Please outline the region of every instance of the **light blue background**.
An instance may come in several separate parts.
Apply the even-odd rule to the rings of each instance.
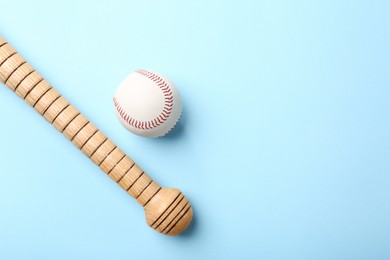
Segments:
[[[0,1],[0,33],[60,91],[163,186],[180,188],[192,202],[195,216],[192,226],[179,237],[166,237],[150,229],[145,223],[143,209],[32,109],[5,87],[0,87],[0,259],[311,259],[390,259],[390,25],[390,1],[384,1],[124,1]],[[185,113],[179,125],[167,138],[155,139],[136,137],[120,126],[115,115],[111,98],[118,84],[128,73],[139,68],[153,69],[170,77],[181,91]]]

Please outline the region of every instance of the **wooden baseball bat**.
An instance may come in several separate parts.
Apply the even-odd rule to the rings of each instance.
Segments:
[[[155,182],[129,157],[110,140],[40,75],[22,56],[17,53],[13,47],[0,36],[0,81],[22,98],[68,139],[109,176],[133,197],[144,207],[147,224],[154,229],[163,234],[170,235],[177,235],[187,228],[192,219],[192,208],[186,197],[177,189],[161,187]]]

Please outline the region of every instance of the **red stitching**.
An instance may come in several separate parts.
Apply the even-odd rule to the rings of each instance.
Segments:
[[[159,88],[161,89],[165,99],[163,111],[160,114],[160,115],[150,121],[140,121],[133,118],[125,112],[125,111],[120,105],[115,96],[113,99],[115,107],[122,119],[130,125],[136,128],[146,130],[154,128],[159,126],[165,122],[169,118],[173,105],[173,94],[168,83],[163,79],[159,76],[151,72],[144,70],[137,70],[135,72],[151,80],[156,83]]]

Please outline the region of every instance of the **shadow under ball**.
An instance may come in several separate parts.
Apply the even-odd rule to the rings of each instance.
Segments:
[[[107,137],[54,88],[28,63],[15,50],[15,49],[0,36],[0,81],[24,100],[78,148],[111,178],[144,207],[147,224],[158,232],[168,235],[177,235],[188,227],[192,219],[192,208],[186,197],[177,189],[161,187],[154,181],[128,156]]]

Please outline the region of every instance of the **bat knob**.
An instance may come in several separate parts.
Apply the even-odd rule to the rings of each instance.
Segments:
[[[172,188],[161,188],[159,192],[148,202],[144,208],[147,223],[150,227],[163,234],[173,236],[177,235],[186,229],[189,225],[193,217],[192,208],[189,202],[180,190]]]

